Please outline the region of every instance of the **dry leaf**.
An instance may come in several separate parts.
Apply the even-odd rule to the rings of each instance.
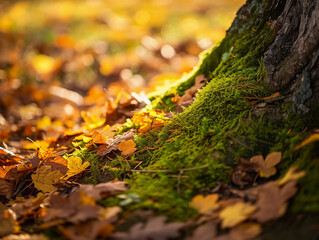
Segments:
[[[65,221],[73,223],[79,223],[91,219],[96,219],[99,214],[100,207],[95,205],[95,201],[88,201],[88,197],[83,192],[77,191],[70,194],[68,198],[65,198],[57,194],[51,196],[49,200],[50,208],[45,209],[45,214],[42,218],[43,222],[48,222],[59,219]]]
[[[319,134],[312,134],[312,135],[303,141],[298,145],[294,148],[294,150],[298,150],[307,145],[313,142],[318,141],[319,141]]]
[[[130,228],[129,232],[123,233],[125,232],[118,232],[112,235],[115,239],[122,240],[164,240],[174,238],[181,236],[179,230],[183,228],[186,224],[181,222],[165,223],[167,217],[161,216],[159,217],[151,218],[145,223],[138,223],[134,225]]]
[[[229,228],[233,227],[249,218],[252,214],[256,211],[257,207],[248,203],[240,202],[237,203],[231,206],[227,207],[221,211],[219,216],[222,220],[221,228]]]
[[[122,153],[124,155],[130,155],[134,153],[137,149],[135,147],[136,145],[133,140],[129,140],[127,141],[123,141],[119,144],[118,148]]]
[[[264,160],[262,155],[258,155],[251,158],[250,161],[250,162],[254,163],[258,166],[256,170],[258,172],[259,172],[260,177],[268,178],[268,177],[272,176],[277,173],[275,166],[276,165],[280,162],[281,158],[281,152],[272,152],[266,156],[266,159]]]
[[[67,179],[84,171],[90,164],[89,162],[84,162],[82,165],[82,159],[79,157],[70,157],[66,160],[68,161],[67,166],[68,170],[65,176],[63,176]]]
[[[275,184],[277,182],[270,182],[264,185],[260,186],[258,196],[259,198],[257,202],[258,210],[253,216],[253,218],[258,220],[261,224],[262,223],[281,217],[286,212],[287,204],[287,200],[293,196],[294,196],[297,191],[296,185],[296,181],[292,181],[287,184],[281,188]]]
[[[244,240],[255,239],[262,231],[262,230],[261,226],[257,223],[249,222],[245,222],[247,223],[242,223],[235,227],[231,229],[229,234],[232,239],[235,240]]]
[[[193,198],[190,204],[190,206],[194,207],[200,214],[208,214],[215,210],[215,209],[219,208],[219,204],[217,202],[219,198],[219,195],[217,194],[211,194],[206,196],[200,195],[198,195]]]
[[[37,169],[35,173],[31,175],[34,185],[37,189],[45,193],[46,192],[51,192],[57,189],[53,184],[56,184],[60,179],[63,176],[60,171],[56,170],[57,171],[51,171],[51,166],[45,165],[46,166],[41,166],[41,167]]]
[[[303,171],[296,172],[297,167],[295,166],[294,166],[290,168],[287,172],[283,178],[279,179],[278,183],[276,183],[280,186],[283,185],[292,180],[299,180],[297,179],[301,178],[307,174],[305,173],[307,172]]]
[[[102,199],[103,195],[109,195],[120,192],[127,190],[127,189],[125,186],[125,182],[121,181],[115,181],[113,182],[101,183],[94,186],[89,184],[81,184],[80,186],[80,190],[84,192],[89,196],[93,197],[96,200]]]
[[[217,231],[216,223],[215,223],[211,221],[209,222],[208,222],[203,225],[198,227],[194,232],[193,236],[189,238],[185,239],[188,240],[212,240],[215,238]]]
[[[21,162],[24,160],[18,155],[12,152],[8,150],[1,147],[0,148],[0,167],[5,166],[16,165]]]
[[[31,234],[33,235],[27,234],[19,234],[17,235],[11,235],[5,236],[5,237],[1,239],[4,240],[48,240],[50,239],[46,236],[42,234]]]
[[[11,181],[3,179],[0,178],[0,195],[4,196],[8,199],[10,199],[11,195],[13,194],[14,188],[14,183]]]
[[[58,226],[58,228],[63,235],[68,239],[73,240],[94,240],[98,238],[99,237],[103,237],[103,239],[105,239],[113,232],[114,228],[114,226],[112,225],[107,221],[91,220],[93,221],[89,221],[82,224],[74,225],[67,227],[63,227],[62,225]]]
[[[16,220],[15,219],[13,212],[8,210],[5,205],[3,205],[0,201],[0,237],[6,235],[13,233],[15,233],[19,231],[19,226]]]

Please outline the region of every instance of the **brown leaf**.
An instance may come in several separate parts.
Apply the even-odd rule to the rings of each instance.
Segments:
[[[129,232],[118,232],[112,235],[115,239],[124,240],[163,240],[180,237],[180,231],[186,224],[181,222],[165,223],[167,217],[161,216],[153,218],[149,219],[146,223],[138,223],[134,225],[130,228]]]
[[[1,168],[3,166],[17,165],[19,163],[23,161],[23,160],[19,155],[15,154],[12,152],[8,150],[1,147],[0,148],[0,164]]]
[[[19,228],[19,226],[15,219],[14,214],[6,208],[7,207],[0,202],[0,237],[6,235],[13,233],[18,232]]]
[[[257,212],[253,216],[253,218],[258,220],[261,224],[262,223],[281,217],[286,211],[287,203],[286,201],[293,196],[294,196],[297,191],[296,185],[296,181],[291,181],[287,184],[281,188],[276,185],[276,182],[270,182],[266,184],[259,187],[258,199],[257,204],[258,208]]]
[[[11,235],[5,236],[5,237],[1,239],[4,240],[48,240],[50,239],[46,236],[42,234],[31,234],[33,235],[27,234],[19,234],[17,235]]]
[[[273,152],[267,155],[265,161],[262,155],[253,156],[250,160],[250,162],[254,163],[258,167],[254,170],[257,172],[259,172],[260,177],[268,178],[268,177],[272,176],[277,173],[275,166],[276,165],[280,162],[281,158],[281,152]]]
[[[260,234],[262,230],[261,226],[257,223],[251,222],[244,222],[246,223],[242,223],[232,229],[231,229],[229,234],[232,239],[235,240],[245,240],[254,239]]]
[[[125,186],[125,182],[121,181],[115,181],[113,182],[101,183],[94,186],[89,184],[81,184],[80,186],[80,190],[84,192],[89,196],[97,200],[101,199],[103,196],[108,195],[109,195],[127,190],[127,189]]]
[[[98,212],[101,208],[92,204],[95,203],[94,199],[90,200],[83,192],[78,191],[76,192],[72,192],[68,198],[65,198],[57,194],[51,196],[49,202],[51,207],[46,209],[46,214],[42,218],[43,221],[46,222],[59,219],[76,224],[90,219],[96,219],[98,216]]]
[[[189,240],[210,240],[214,239],[217,233],[217,230],[216,223],[215,223],[211,221],[209,222],[208,222],[203,225],[198,227],[194,232],[193,236],[186,239]]]
[[[4,196],[8,199],[10,199],[10,198],[14,191],[14,183],[11,181],[3,179],[0,178],[0,195]]]
[[[67,227],[59,226],[58,228],[63,235],[68,239],[73,240],[94,240],[98,238],[96,237],[103,237],[103,239],[105,239],[113,232],[114,228],[114,226],[112,225],[107,221],[92,220],[81,224],[74,225]]]

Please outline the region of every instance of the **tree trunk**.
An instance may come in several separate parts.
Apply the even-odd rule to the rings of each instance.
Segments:
[[[280,91],[286,98],[285,100],[293,103],[291,110],[295,112],[300,112],[304,113],[308,112],[311,105],[318,102],[319,96],[319,4],[319,0],[271,0],[267,1],[250,0],[240,9],[232,26],[228,32],[229,34],[245,26],[245,20],[249,19],[250,15],[260,11],[260,18],[264,18],[274,31],[275,37],[273,41],[263,54],[263,63],[267,73],[265,80],[274,91]]]

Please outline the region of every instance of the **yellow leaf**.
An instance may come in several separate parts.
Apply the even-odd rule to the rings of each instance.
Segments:
[[[312,135],[303,141],[297,146],[293,149],[295,150],[298,150],[303,147],[313,142],[318,141],[319,141],[319,134],[314,134]]]
[[[124,155],[130,155],[136,151],[137,149],[135,147],[136,145],[133,140],[129,140],[127,141],[123,141],[119,144],[118,148],[122,153]]]
[[[51,166],[48,165],[44,165],[36,170],[36,172],[31,176],[35,187],[39,190],[43,192],[51,192],[57,189],[58,188],[52,185],[55,184],[59,181],[62,176],[62,174],[61,172],[57,170],[55,171],[51,171]]]
[[[51,121],[50,117],[46,116],[44,116],[44,117],[38,120],[36,124],[37,129],[41,130],[45,130],[49,128],[50,127],[52,122]]]
[[[233,227],[249,218],[253,212],[257,209],[257,207],[248,203],[240,202],[236,204],[228,207],[221,211],[219,216],[222,220],[221,228],[229,228]]]
[[[36,55],[32,60],[32,65],[37,72],[41,74],[47,74],[52,72],[56,69],[58,65],[58,61],[53,58],[49,56],[40,54],[41,55]]]
[[[303,171],[296,172],[297,167],[295,166],[294,166],[290,168],[282,179],[279,180],[277,184],[280,186],[283,185],[291,180],[298,180],[298,179],[303,177],[303,175],[304,177],[306,173],[307,172]]]
[[[86,169],[90,164],[89,162],[84,162],[82,165],[82,159],[79,157],[70,157],[66,160],[68,161],[67,165],[68,171],[65,176],[66,180],[67,179],[71,177],[80,173]]]
[[[210,213],[219,207],[219,204],[217,203],[219,196],[218,194],[211,194],[206,196],[200,195],[198,195],[193,198],[190,204],[193,207],[201,214],[206,214]]]
[[[262,229],[260,225],[260,224],[255,223],[251,222],[246,222],[248,223],[242,223],[237,226],[231,230],[229,236],[230,234],[231,239],[236,240],[243,240],[254,239],[261,233]]]
[[[272,176],[277,173],[275,166],[276,165],[280,162],[281,158],[281,152],[273,152],[269,154],[268,154],[265,160],[264,159],[262,155],[253,156],[250,160],[250,162],[254,163],[258,166],[255,170],[259,172],[260,177],[268,178],[268,177]]]

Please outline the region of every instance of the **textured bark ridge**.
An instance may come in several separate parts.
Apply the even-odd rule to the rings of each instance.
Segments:
[[[275,12],[281,12],[278,18],[273,21],[272,26],[275,30],[277,35],[274,41],[265,54],[263,61],[268,73],[266,80],[276,91],[292,92],[292,100],[294,103],[293,111],[307,112],[307,99],[309,103],[318,100],[319,91],[319,0],[293,0],[281,1],[275,0],[270,9]],[[285,2],[283,10],[281,11],[283,2]]]
[[[280,91],[283,95],[287,96],[286,101],[293,102],[292,111],[305,113],[309,111],[309,106],[319,100],[319,0],[248,0],[246,4],[237,12],[237,17],[228,31],[229,34],[238,31],[239,33],[249,26],[245,21],[249,16],[260,14],[256,19],[263,19],[267,24],[271,24],[271,27],[274,31],[275,37],[273,42],[268,47],[263,56],[263,63],[267,73],[265,80],[274,91]]]

